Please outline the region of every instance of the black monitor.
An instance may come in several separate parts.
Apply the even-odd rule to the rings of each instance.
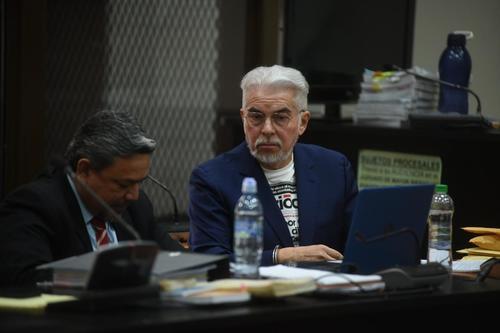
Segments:
[[[336,0],[287,0],[285,4],[284,64],[301,70],[311,86],[310,102],[337,103],[356,101],[360,90],[359,86],[364,68],[383,70],[394,64],[404,68],[411,68],[415,7],[415,0],[381,0],[377,1],[355,0],[344,1]]]

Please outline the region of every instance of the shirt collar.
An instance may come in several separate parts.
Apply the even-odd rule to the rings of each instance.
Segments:
[[[86,224],[89,224],[93,217],[93,213],[92,215],[86,206],[81,199],[81,198],[72,179],[69,175],[66,175],[66,176],[73,191],[77,199],[81,212],[83,219]]]

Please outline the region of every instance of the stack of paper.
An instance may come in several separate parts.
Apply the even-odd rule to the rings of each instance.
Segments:
[[[251,297],[267,298],[265,297],[276,298],[295,295],[310,292],[316,290],[316,286],[315,281],[311,278],[307,277],[305,278],[256,280],[246,279],[222,279],[209,282],[200,282],[186,281],[183,285],[178,282],[172,283],[163,279],[160,283],[162,290],[162,300],[171,300],[183,303],[196,304],[217,304],[249,301]]]
[[[247,279],[225,279],[214,281],[214,285],[219,289],[240,289],[247,290],[252,296],[259,297],[282,297],[295,295],[310,292],[316,290],[316,285],[314,280],[308,276],[303,278],[283,279],[253,280]]]
[[[463,253],[469,255],[466,257],[471,257],[471,256],[475,258],[480,257],[486,259],[493,257],[500,258],[500,228],[472,227],[463,227],[462,229],[466,231],[475,235],[476,236],[472,238],[468,241],[477,246],[475,247],[467,248],[456,251],[459,253]]]
[[[240,303],[249,301],[251,297],[250,293],[246,290],[241,288],[230,288],[222,289],[211,283],[199,283],[193,286],[184,288],[176,288],[163,291],[161,295],[162,300],[169,302],[171,301],[188,304],[204,305],[232,303]]]
[[[364,275],[337,273],[333,273],[328,271],[300,268],[281,265],[276,265],[274,266],[262,267],[259,269],[261,277],[274,278],[294,279],[303,278],[310,278],[314,280],[319,291],[327,291],[343,293],[360,292],[379,290],[384,289],[385,285],[380,275]]]
[[[452,266],[452,271],[453,273],[460,272],[458,273],[469,272],[479,272],[481,268],[481,264],[482,264],[488,259],[466,259],[462,258],[461,260],[453,261]]]
[[[416,77],[403,71],[375,71],[365,70],[361,87],[361,91],[357,106],[357,110],[353,115],[354,122],[360,124],[372,124],[396,127],[400,127],[404,123],[408,121],[408,116],[409,112],[429,113],[436,111],[439,94],[439,87],[437,83],[422,79]],[[436,79],[437,77],[420,68],[417,67],[410,70],[416,73],[431,78]]]

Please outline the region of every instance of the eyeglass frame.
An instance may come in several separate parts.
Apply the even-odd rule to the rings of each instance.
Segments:
[[[278,110],[273,112],[269,115],[265,115],[265,113],[253,107],[248,109],[244,109],[245,113],[244,117],[248,120],[249,125],[253,127],[259,127],[263,126],[266,122],[269,117],[271,120],[271,124],[276,127],[283,128],[287,127],[292,119],[293,119],[294,115],[293,111],[286,108]],[[249,114],[254,115],[258,115],[263,118],[260,119],[249,117]],[[300,110],[295,114],[299,115],[301,113],[305,112],[305,110]],[[283,121],[285,123],[279,123]]]

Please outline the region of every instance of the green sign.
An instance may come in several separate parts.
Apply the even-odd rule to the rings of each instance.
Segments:
[[[436,184],[440,183],[442,166],[441,158],[437,156],[420,155],[392,152],[372,150],[361,150],[359,154],[358,165],[358,184],[359,188],[373,187],[395,185],[418,184]]]

